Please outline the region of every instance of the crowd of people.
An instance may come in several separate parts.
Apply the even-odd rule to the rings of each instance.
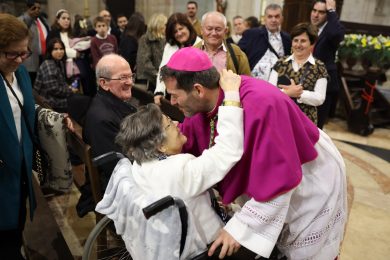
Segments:
[[[77,14],[74,20],[68,10],[60,9],[54,15],[54,22],[50,27],[38,1],[28,1],[27,10],[19,17],[0,13],[0,102],[3,125],[0,138],[8,149],[0,149],[0,248],[0,259],[21,259],[22,234],[26,219],[26,200],[28,200],[31,219],[36,205],[32,185],[32,169],[35,115],[33,91],[54,111],[68,115],[70,100],[81,95],[87,99],[82,128],[83,140],[90,145],[93,157],[112,151],[121,152],[129,158],[111,162],[99,168],[101,188],[107,192],[95,210],[104,214],[121,214],[117,205],[131,204],[127,197],[115,197],[123,187],[117,180],[131,173],[133,182],[145,192],[161,197],[168,195],[178,196],[184,200],[193,219],[201,242],[185,252],[192,257],[211,244],[209,255],[213,255],[217,246],[222,246],[219,258],[243,259],[241,254],[275,259],[337,259],[347,219],[345,166],[341,156],[330,139],[322,130],[332,107],[337,100],[338,80],[335,56],[345,31],[337,16],[335,0],[314,0],[309,23],[300,23],[294,26],[290,33],[282,31],[283,9],[279,4],[270,4],[265,8],[263,25],[254,17],[235,16],[232,21],[233,33],[229,32],[229,23],[222,11],[226,8],[224,1],[219,1],[219,10],[206,12],[199,20],[197,1],[187,1],[187,13],[176,12],[167,17],[159,13],[153,14],[147,24],[142,13],[135,12],[129,17],[119,13],[113,20],[108,10],[102,10],[92,22]],[[154,104],[139,108],[131,104],[132,88],[136,83],[144,86],[154,98]],[[210,191],[217,190],[225,210],[231,202],[240,205],[229,212],[231,219],[222,221],[210,204]],[[178,107],[185,117],[183,123],[174,122],[159,109],[163,99]],[[125,245],[131,251],[133,242]]]

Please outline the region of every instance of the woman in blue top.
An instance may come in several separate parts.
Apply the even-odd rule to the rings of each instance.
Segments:
[[[0,17],[0,70],[2,77],[0,81],[0,141],[1,145],[0,156],[0,259],[23,259],[20,252],[22,243],[22,234],[26,217],[26,199],[28,198],[31,219],[35,208],[35,201],[32,184],[32,153],[33,147],[31,137],[27,127],[33,126],[35,113],[30,76],[25,68],[20,64],[32,54],[28,48],[29,40],[29,31],[25,24],[12,15],[2,13]],[[23,114],[19,101],[23,107]]]

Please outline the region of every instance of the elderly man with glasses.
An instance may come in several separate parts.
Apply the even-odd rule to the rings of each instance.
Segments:
[[[99,87],[97,94],[93,99],[87,113],[83,130],[83,137],[86,143],[90,145],[92,149],[92,156],[95,157],[111,151],[121,152],[121,148],[114,142],[116,136],[119,130],[120,124],[123,118],[132,113],[136,112],[136,108],[130,105],[128,102],[132,96],[131,88],[133,87],[135,75],[131,70],[127,61],[119,55],[114,54],[110,54],[102,57],[97,64],[96,69],[96,76]],[[100,178],[103,191],[107,185],[108,181],[117,162],[115,162],[98,170],[101,174]]]

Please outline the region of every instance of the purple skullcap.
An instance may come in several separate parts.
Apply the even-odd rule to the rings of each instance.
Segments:
[[[167,64],[167,67],[174,70],[192,72],[198,72],[207,70],[213,67],[213,65],[207,54],[201,50],[197,48],[191,47],[186,47],[180,49],[173,54]]]

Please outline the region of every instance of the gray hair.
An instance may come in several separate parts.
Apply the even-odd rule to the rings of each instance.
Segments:
[[[97,62],[96,69],[95,76],[96,74],[96,79],[98,82],[98,86],[99,84],[99,78],[111,78],[111,77],[113,73],[112,68],[115,63],[115,61],[112,61],[118,58],[120,59],[124,59],[123,57],[117,54],[108,54],[104,56]]]
[[[281,6],[278,4],[272,3],[268,5],[267,5],[265,9],[264,14],[266,14],[268,10],[272,10],[281,9],[279,10],[283,11]]]
[[[241,15],[237,15],[233,17],[232,21],[233,21],[237,19],[243,19],[244,20],[242,16]]]
[[[158,106],[152,103],[142,107],[135,113],[124,118],[121,124],[119,132],[116,137],[115,142],[121,146],[124,153],[130,158],[135,160],[139,164],[152,160],[157,158],[162,153],[158,150],[166,139],[165,132],[163,128],[162,121],[163,114]]]
[[[205,19],[210,15],[214,15],[214,14],[218,16],[223,20],[223,23],[226,29],[227,25],[227,20],[226,18],[222,13],[214,11],[211,11],[206,13],[202,16],[201,25],[203,26]]]

